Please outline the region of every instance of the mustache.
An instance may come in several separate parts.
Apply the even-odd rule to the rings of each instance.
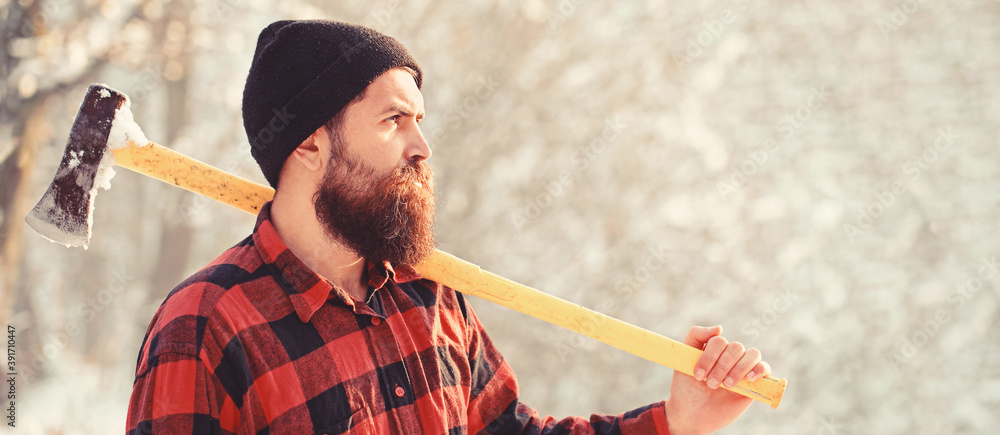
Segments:
[[[388,177],[394,179],[399,183],[418,183],[424,186],[430,186],[433,180],[433,172],[429,165],[422,161],[411,161],[403,164],[391,173]]]

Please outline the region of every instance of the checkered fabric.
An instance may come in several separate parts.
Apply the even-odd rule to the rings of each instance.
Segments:
[[[663,401],[616,416],[595,414],[589,418],[571,417],[560,420],[544,417],[518,400],[518,386],[513,372],[491,341],[462,294],[423,278],[411,267],[368,264],[367,277],[370,288],[367,304],[356,300],[306,267],[282,242],[269,221],[270,202],[260,212],[254,233],[174,289],[155,314],[140,350],[127,421],[127,433],[298,434],[315,433],[402,434],[533,433],[667,433]]]

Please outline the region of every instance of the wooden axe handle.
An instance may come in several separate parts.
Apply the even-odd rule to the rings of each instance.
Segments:
[[[153,142],[139,146],[132,141],[127,146],[111,149],[117,165],[229,205],[255,215],[259,212],[261,206],[274,196],[274,189],[239,177]]]
[[[693,377],[696,362],[703,351],[666,337],[531,288],[483,270],[478,266],[436,249],[431,256],[415,267],[422,276],[466,294],[476,296],[593,338],[633,354]],[[275,194],[272,188],[236,176],[154,143],[142,146],[130,145],[113,150],[116,164],[254,214]],[[788,380],[767,376],[752,383],[742,379],[730,390],[778,408]]]
[[[415,267],[426,278],[467,294],[476,296],[593,338],[635,355],[671,368],[693,377],[696,363],[703,351],[669,338],[518,283],[483,270],[479,266],[437,249],[434,254]],[[780,402],[788,380],[767,376],[752,383],[742,379],[730,390],[745,396],[768,404],[775,409]]]

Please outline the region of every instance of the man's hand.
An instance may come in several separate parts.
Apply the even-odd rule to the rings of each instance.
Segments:
[[[671,387],[671,396],[667,404],[666,413],[671,434],[698,434],[711,433],[729,425],[745,412],[754,400],[719,387],[723,384],[728,387],[734,385],[742,378],[752,382],[770,374],[770,366],[761,360],[761,354],[756,348],[746,349],[738,342],[729,342],[721,336],[722,326],[703,327],[693,326],[683,342],[704,352],[696,364],[694,378],[679,372],[674,372]]]

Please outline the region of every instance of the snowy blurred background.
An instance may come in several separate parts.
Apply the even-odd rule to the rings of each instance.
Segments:
[[[93,243],[87,252],[48,243],[22,221],[52,179],[87,84],[100,81],[131,95],[136,120],[150,139],[261,183],[239,118],[242,89],[259,30],[278,18],[325,18],[364,23],[396,37],[409,47],[425,70],[426,134],[432,144],[440,197],[438,232],[442,248],[510,278],[680,340],[691,324],[724,325],[725,336],[759,348],[789,388],[778,411],[757,403],[724,434],[994,433],[1000,422],[1000,323],[998,315],[1000,179],[1000,2],[899,0],[820,2],[726,0],[715,2],[596,2],[583,0],[423,1],[216,0],[0,0],[0,248],[0,317],[17,328],[18,433],[59,434],[122,432],[139,344],[153,312],[172,287],[252,231],[253,217],[122,169],[97,200]],[[547,415],[618,413],[667,397],[672,371],[477,298],[471,303],[520,377],[523,400]]]

